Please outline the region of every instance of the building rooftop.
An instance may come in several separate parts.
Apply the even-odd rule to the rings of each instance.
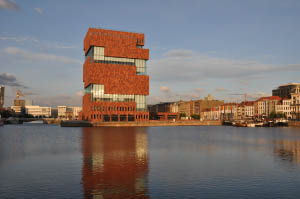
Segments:
[[[300,86],[300,83],[290,83],[286,84],[282,84],[278,87],[283,87],[287,86],[298,85]]]
[[[267,97],[263,97],[259,98],[256,102],[266,100],[279,100],[279,101],[283,98],[276,96],[269,96]]]

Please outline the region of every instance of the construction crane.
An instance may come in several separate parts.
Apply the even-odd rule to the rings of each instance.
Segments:
[[[244,101],[246,104],[247,100],[247,93],[234,93],[229,95],[237,95],[244,96]]]
[[[16,90],[16,105],[19,106],[20,106],[20,96],[25,97],[23,93],[19,90]]]

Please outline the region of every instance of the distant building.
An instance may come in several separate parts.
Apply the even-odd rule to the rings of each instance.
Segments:
[[[192,113],[192,103],[194,102],[190,101],[179,101],[178,104],[178,111],[180,115],[185,115],[185,117],[191,117]]]
[[[200,119],[203,120],[221,120],[228,121],[237,120],[238,118],[238,104],[236,103],[224,103],[224,104],[203,110],[201,111],[200,115]]]
[[[220,118],[217,119],[227,121],[237,120],[238,118],[238,108],[239,104],[237,103],[226,103],[220,106],[219,107],[220,115],[219,113],[220,117]]]
[[[256,102],[252,101],[247,101],[247,103],[246,101],[244,105],[245,107],[245,118],[252,118],[254,115],[254,103]]]
[[[10,108],[18,115],[22,114],[24,110],[24,107],[18,106],[11,106]]]
[[[198,115],[201,119],[201,112],[207,109],[210,109],[224,104],[224,100],[216,100],[210,95],[209,95],[202,100],[200,100],[180,101],[174,102],[167,102],[154,105],[149,105],[148,108],[150,113],[151,119],[156,118],[166,118],[166,117],[175,119],[179,117],[179,115],[183,116],[182,119],[185,117],[185,118],[190,120],[193,115]],[[166,113],[171,113],[167,115]],[[179,114],[174,114],[174,113],[178,113]],[[164,113],[166,114],[161,114]]]
[[[282,99],[281,97],[275,96],[271,96],[269,97],[262,97],[255,101],[254,105],[254,109],[255,117],[260,118],[265,118],[269,117],[269,116],[272,112],[276,112],[276,105],[278,105]]]
[[[65,106],[58,106],[57,108],[58,114],[58,118],[63,119],[67,118],[66,117],[66,115],[67,107]]]
[[[290,99],[286,97],[287,98],[282,99],[276,106],[276,113],[281,113],[285,114],[285,115],[287,119],[291,119],[292,118],[291,111],[292,113],[291,108],[291,99]]]
[[[178,111],[181,115],[185,115],[189,120],[194,115],[199,115],[201,121],[202,120],[220,120],[222,112],[221,113],[222,107],[223,104],[224,106],[224,101],[222,100],[216,100],[210,95],[209,95],[202,100],[181,101],[177,102],[178,107]]]
[[[158,104],[153,105],[149,105],[148,108],[150,116],[150,119],[155,120],[166,120],[179,119],[178,106],[176,102],[167,102]],[[173,107],[175,106],[176,108]]]
[[[245,120],[252,119],[254,115],[254,101],[247,101],[245,102],[241,102],[241,103],[237,105],[236,114],[236,119],[239,120]]]
[[[16,106],[25,107],[25,100],[16,100],[16,98],[13,102],[13,106]]]
[[[281,85],[276,89],[272,90],[272,96],[278,96],[282,98],[289,97],[287,98],[291,98],[291,94],[294,89],[300,88],[300,83],[288,83],[290,84],[285,84]]]
[[[54,118],[58,118],[58,109],[56,108],[51,108],[51,117]]]
[[[192,100],[188,102],[179,102],[179,108],[178,108],[180,113],[184,113],[187,117],[191,117],[193,115],[199,115],[201,119],[201,115],[200,113],[205,110],[220,106],[224,104],[224,101],[222,100],[215,100],[209,93],[207,97],[206,97],[202,100]]]
[[[291,113],[292,119],[296,120],[300,120],[300,87],[296,87],[298,88],[294,88],[291,94]]]
[[[57,117],[61,119],[75,120],[79,119],[79,112],[82,111],[82,107],[72,107],[62,106],[58,106],[57,109]]]
[[[153,105],[149,105],[148,108],[149,112],[172,112],[172,106],[173,102],[163,102],[165,103],[161,103]]]
[[[51,107],[41,107],[36,105],[32,106],[34,105],[30,106],[25,106],[25,113],[29,115],[32,115],[34,117],[51,117]]]
[[[199,102],[199,107],[198,109],[196,105],[195,108],[194,114],[200,114],[201,111],[206,109],[209,108],[220,106],[224,104],[224,100],[217,100],[212,97],[214,96],[209,95],[208,96],[203,99],[205,100],[201,100],[197,101]]]
[[[82,111],[82,107],[68,107],[68,108],[72,113],[72,119],[76,119],[75,120],[79,119],[79,113]]]
[[[3,108],[4,104],[4,97],[5,87],[1,86],[0,87],[0,108]]]

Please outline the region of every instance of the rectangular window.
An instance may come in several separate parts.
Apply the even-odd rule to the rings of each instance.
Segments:
[[[137,74],[146,74],[146,60],[139,59],[135,59],[136,71]]]

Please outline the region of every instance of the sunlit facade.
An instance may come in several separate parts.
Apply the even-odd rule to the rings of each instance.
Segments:
[[[51,117],[51,107],[41,107],[36,105],[34,106],[25,106],[25,113],[29,115],[32,115],[34,117]]]
[[[83,68],[84,94],[83,99],[83,109],[79,117],[84,120],[104,122],[107,121],[140,121],[149,120],[149,114],[147,111],[146,97],[149,93],[149,77],[146,71],[146,62],[149,58],[149,49],[143,49],[144,43],[144,34],[90,28],[87,33],[84,41],[85,61]]]
[[[0,87],[0,108],[2,108],[4,104],[4,90],[5,88],[1,86]]]

